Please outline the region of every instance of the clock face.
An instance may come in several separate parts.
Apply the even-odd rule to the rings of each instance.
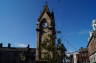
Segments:
[[[44,28],[48,27],[48,24],[46,22],[42,24],[43,29]]]

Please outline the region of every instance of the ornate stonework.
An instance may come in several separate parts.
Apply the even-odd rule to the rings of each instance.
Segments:
[[[56,34],[55,30],[55,26],[54,13],[49,11],[48,5],[45,5],[44,8],[43,12],[41,14],[38,19],[37,27],[36,31],[37,29],[37,43],[36,56],[36,60],[39,61],[45,61],[50,60],[48,59],[53,57],[53,55],[50,51],[49,53],[49,49],[52,50],[49,48],[55,47],[55,37],[56,39],[55,34]]]

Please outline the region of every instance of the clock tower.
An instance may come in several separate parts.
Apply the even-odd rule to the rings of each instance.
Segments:
[[[44,6],[44,8],[41,14],[38,19],[36,31],[37,31],[37,43],[36,56],[36,60],[39,61],[47,61],[51,58],[53,58],[53,53],[51,52],[50,51],[54,49],[55,45],[56,34],[55,25],[54,14],[55,13],[51,12],[50,11],[47,4]]]

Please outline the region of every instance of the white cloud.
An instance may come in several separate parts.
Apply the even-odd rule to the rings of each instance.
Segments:
[[[16,46],[19,47],[27,47],[27,45],[22,43],[17,43]]]

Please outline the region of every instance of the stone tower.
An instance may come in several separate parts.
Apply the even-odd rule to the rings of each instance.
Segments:
[[[50,11],[47,4],[44,6],[43,12],[42,10],[41,14],[38,19],[36,31],[37,31],[37,43],[36,56],[36,60],[39,61],[47,61],[51,58],[53,58],[53,53],[48,52],[53,49],[54,46],[55,48],[55,42],[56,34],[55,25],[54,14],[55,13],[51,12]]]

